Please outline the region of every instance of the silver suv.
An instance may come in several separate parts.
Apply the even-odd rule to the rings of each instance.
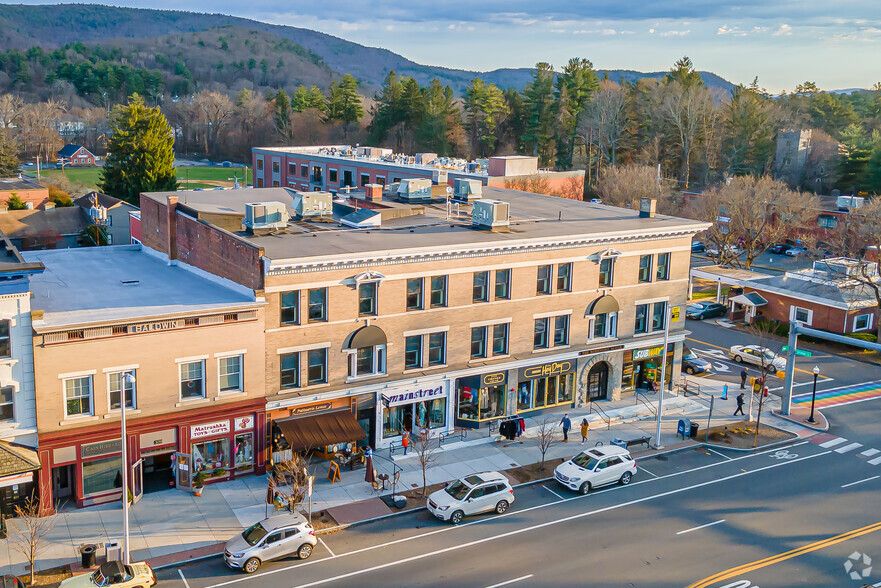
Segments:
[[[235,569],[241,569],[250,574],[256,572],[262,563],[295,554],[302,560],[310,557],[317,542],[313,528],[301,514],[285,514],[271,517],[257,523],[229,540],[225,545],[224,558],[227,565]]]
[[[446,488],[437,491],[430,495],[427,501],[427,508],[434,516],[441,520],[459,524],[465,516],[486,512],[494,511],[499,514],[504,514],[514,500],[514,492],[507,478],[498,472],[483,472],[470,475],[450,483]]]

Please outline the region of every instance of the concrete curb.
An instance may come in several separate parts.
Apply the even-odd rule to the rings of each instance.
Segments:
[[[790,415],[782,415],[775,412],[773,413],[775,417],[797,424],[803,427],[820,433],[827,432],[831,425],[827,416],[818,410],[814,411],[822,416],[827,426],[823,427],[813,426],[805,420],[792,419]]]
[[[809,439],[814,434],[801,437],[797,435],[791,439],[787,439],[751,448],[736,448],[728,446],[705,442],[699,444],[702,446],[713,449],[724,449],[732,451],[742,452],[746,453],[751,452],[756,452],[767,449],[794,443],[805,439]]]

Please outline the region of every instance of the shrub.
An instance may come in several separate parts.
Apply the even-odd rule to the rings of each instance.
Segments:
[[[73,201],[69,193],[55,185],[47,185],[49,197],[49,200],[54,203],[58,207],[68,207],[73,206]]]
[[[16,193],[12,193],[6,203],[8,210],[23,210],[27,209],[27,206]]]
[[[878,342],[876,334],[868,333],[851,333],[846,335],[847,337],[873,343],[877,343]]]

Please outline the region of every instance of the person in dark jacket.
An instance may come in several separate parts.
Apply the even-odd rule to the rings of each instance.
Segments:
[[[744,393],[740,393],[736,398],[737,405],[737,409],[735,410],[734,415],[740,414],[745,416],[743,410],[745,400],[744,399]]]
[[[568,416],[567,412],[563,417],[560,424],[562,425],[563,435],[563,441],[568,443],[568,434],[571,427],[571,421]]]
[[[744,390],[746,382],[748,375],[748,371],[746,367],[744,367],[740,373],[741,379],[741,384],[740,388]]]

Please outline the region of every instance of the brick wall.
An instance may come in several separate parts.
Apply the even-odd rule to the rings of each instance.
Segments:
[[[841,334],[852,331],[852,321],[848,321],[847,330],[845,327],[847,312],[841,309],[834,308],[814,302],[809,302],[795,299],[768,292],[758,291],[761,296],[768,300],[768,305],[759,308],[760,315],[766,318],[777,320],[789,324],[791,307],[796,306],[813,312],[810,327]],[[756,291],[751,288],[747,291]]]

